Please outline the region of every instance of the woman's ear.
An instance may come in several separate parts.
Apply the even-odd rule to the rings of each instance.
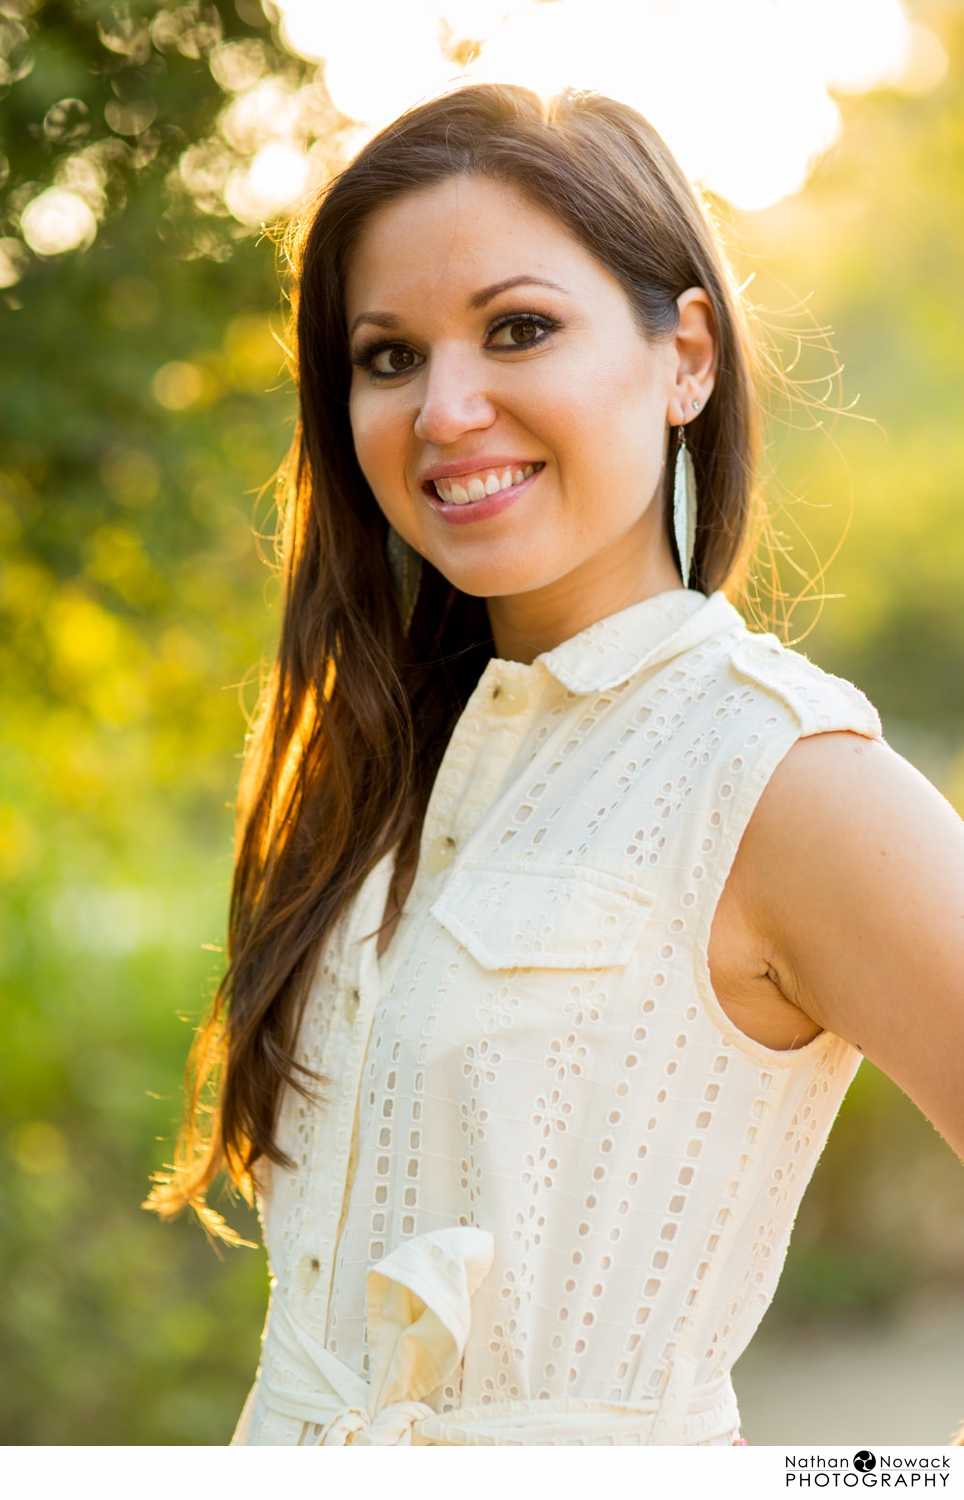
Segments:
[[[716,322],[709,297],[701,287],[685,290],[677,300],[679,323],[674,341],[676,368],[667,415],[670,425],[683,425],[692,420],[704,406],[713,389],[717,362]]]

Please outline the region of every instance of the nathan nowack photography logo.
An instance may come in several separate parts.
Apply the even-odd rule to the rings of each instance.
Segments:
[[[814,1453],[801,1455],[785,1455],[785,1481],[788,1488],[803,1489],[856,1488],[861,1486],[906,1491],[914,1489],[921,1493],[931,1490],[942,1490],[947,1486],[950,1469],[949,1457],[945,1454],[929,1455],[895,1454],[859,1448],[851,1456]]]

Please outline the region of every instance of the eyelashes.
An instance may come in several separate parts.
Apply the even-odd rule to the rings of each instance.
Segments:
[[[486,342],[490,347],[497,334],[505,331],[530,330],[536,335],[511,340],[507,343],[493,346],[501,348],[519,348],[532,347],[545,341],[546,337],[561,326],[558,321],[544,315],[529,312],[524,314],[508,314],[500,318],[487,330]]]
[[[374,379],[389,379],[395,376],[408,373],[419,365],[420,357],[410,346],[403,343],[378,341],[353,353],[351,361],[354,366],[367,371]],[[376,362],[382,359],[384,367],[379,367]]]
[[[517,311],[500,316],[486,330],[483,346],[500,352],[536,348],[562,327],[558,320],[542,313]],[[399,340],[375,339],[356,348],[351,355],[352,365],[367,372],[375,382],[390,381],[411,373],[424,362],[423,356],[409,344]],[[503,332],[509,335],[504,341],[496,341]]]

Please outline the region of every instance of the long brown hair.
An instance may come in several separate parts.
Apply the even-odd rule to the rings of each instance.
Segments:
[[[297,1032],[320,949],[344,909],[380,858],[395,847],[401,864],[414,858],[424,811],[445,745],[492,649],[484,603],[456,591],[427,563],[409,635],[403,631],[386,556],[387,524],[356,462],[348,413],[350,366],[343,293],[346,265],[371,214],[391,201],[456,175],[481,176],[514,186],[564,225],[622,284],[644,334],[658,341],[676,332],[678,295],[694,285],[707,291],[716,320],[718,367],[714,396],[686,429],[697,477],[699,511],[691,586],[709,593],[730,578],[746,538],[757,450],[757,409],[746,332],[711,223],[668,149],[648,123],[627,106],[597,95],[567,94],[547,105],[523,88],[477,84],[412,110],[371,141],[325,192],[294,244],[297,369],[301,411],[283,499],[282,553],[285,605],[278,655],[249,752],[239,802],[239,845],[230,907],[228,965],[210,1017],[198,1033],[189,1067],[187,1116],[173,1173],[159,1179],[148,1203],[166,1218],[191,1203],[214,1234],[232,1236],[203,1195],[221,1168],[248,1194],[252,1169],[261,1158],[289,1166],[275,1136],[280,1093],[286,1085],[307,1095],[321,1084],[294,1059]]]

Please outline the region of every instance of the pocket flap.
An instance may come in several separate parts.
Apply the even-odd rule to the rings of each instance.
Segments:
[[[571,867],[563,871],[518,864],[467,863],[456,872],[432,908],[432,913],[486,970],[525,967],[584,969],[624,966],[628,962],[648,919],[656,897],[628,881],[585,867]]]

